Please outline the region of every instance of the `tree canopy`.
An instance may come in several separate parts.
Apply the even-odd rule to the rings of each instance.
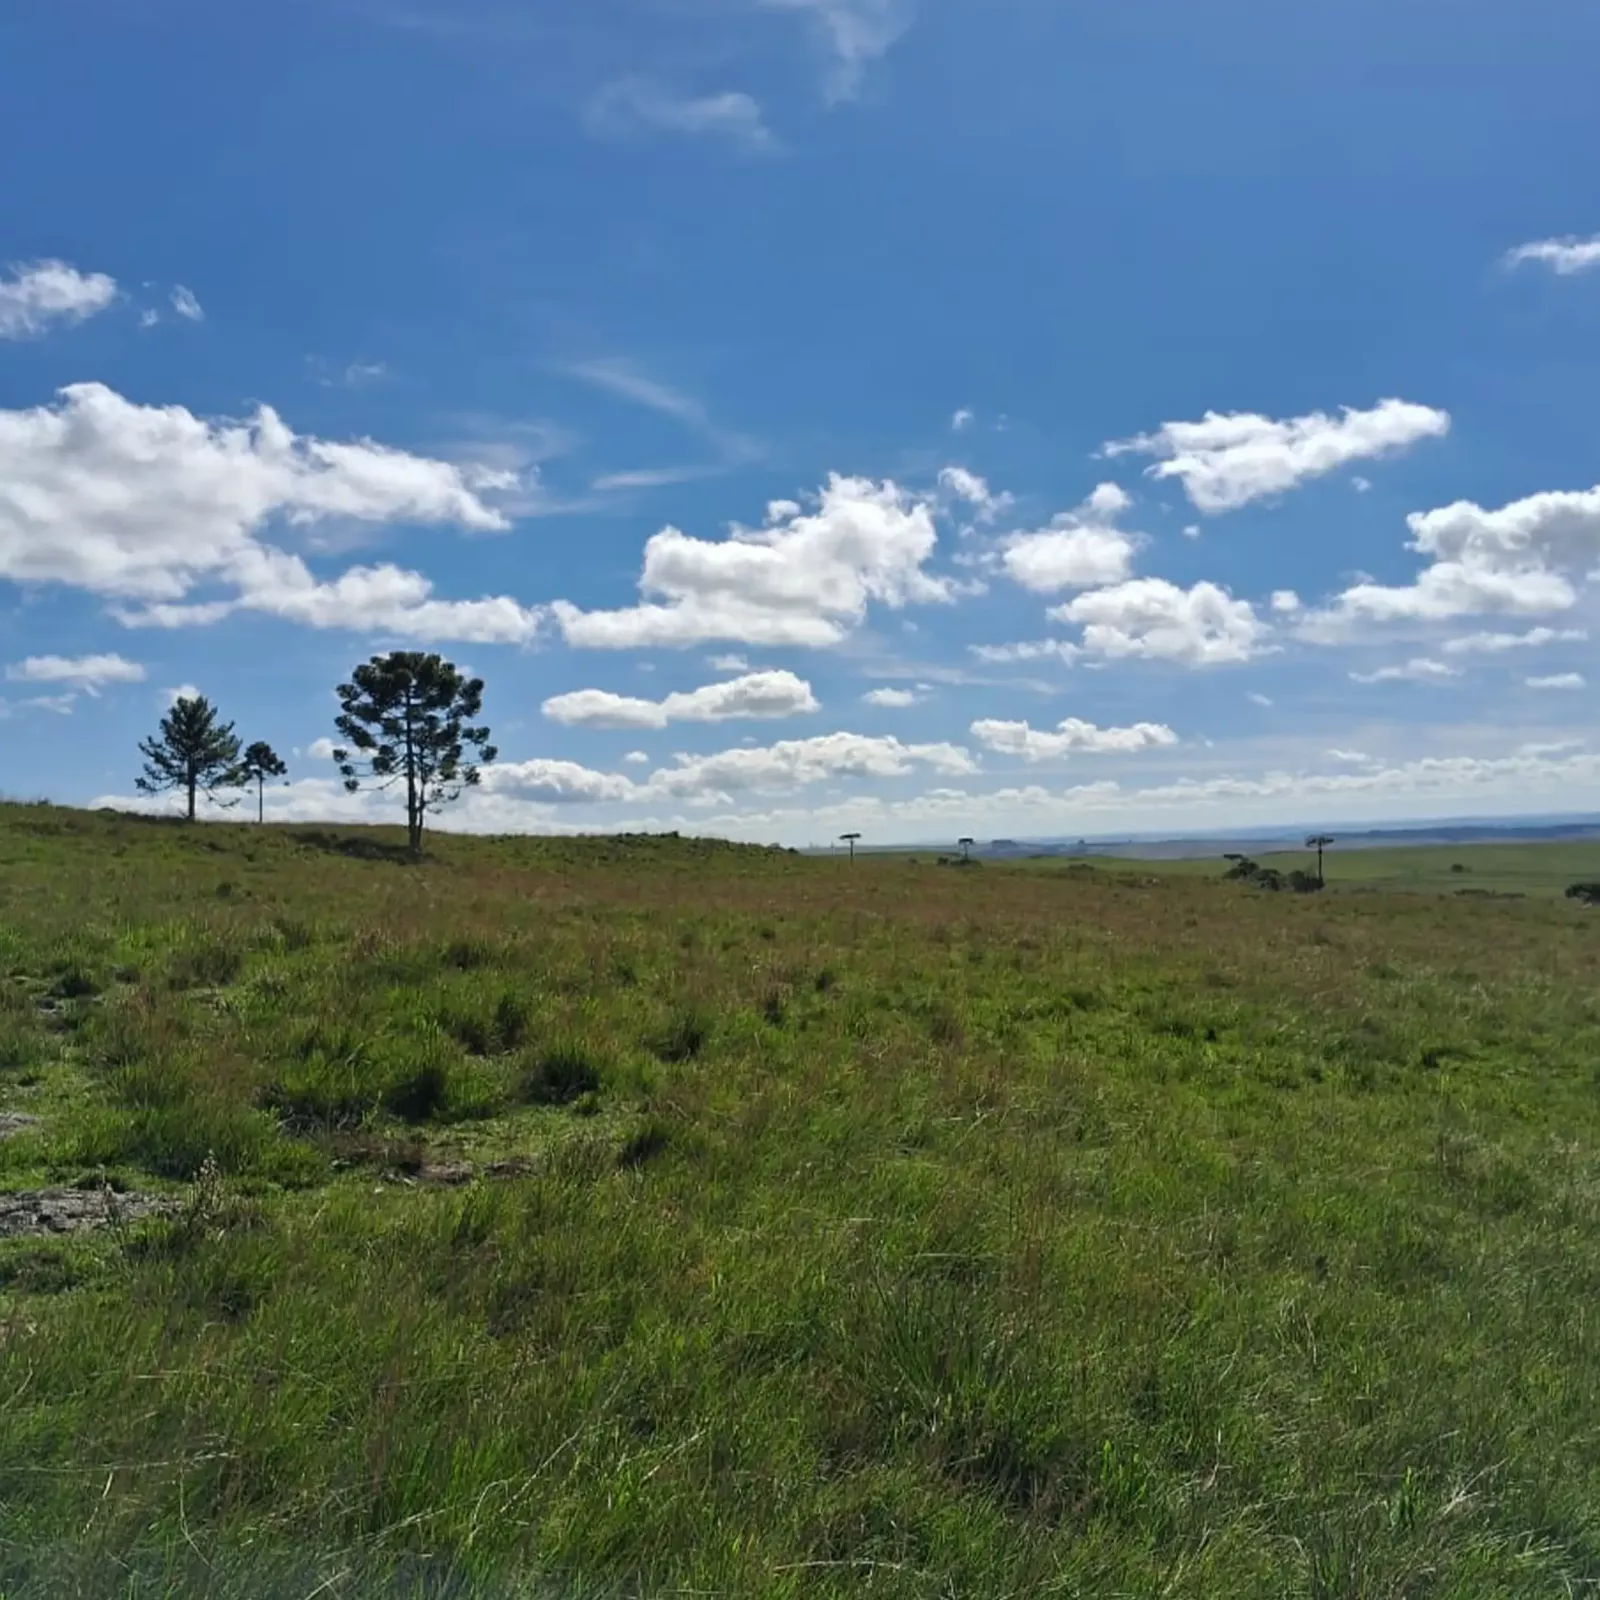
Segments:
[[[164,716],[155,735],[140,742],[139,749],[145,760],[144,773],[135,780],[138,791],[149,796],[177,790],[186,794],[186,820],[195,821],[197,793],[203,792],[214,801],[216,790],[237,784],[240,742],[231,723],[222,723],[215,707],[204,695],[179,697]]]
[[[480,766],[497,758],[488,727],[475,723],[482,711],[483,680],[466,678],[455,665],[436,654],[399,651],[375,657],[353,669],[352,680],[338,688],[341,712],[335,724],[346,745],[333,753],[348,791],[355,793],[365,783],[381,789],[404,783],[409,845],[420,854],[426,816],[459,798],[464,789],[480,783]]]
[[[246,747],[235,774],[242,784],[254,784],[258,791],[258,823],[264,819],[264,785],[267,780],[286,776],[287,766],[269,744],[263,741],[255,741]]]

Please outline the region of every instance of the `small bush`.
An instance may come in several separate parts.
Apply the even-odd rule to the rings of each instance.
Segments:
[[[680,1064],[700,1056],[711,1034],[711,1022],[709,1017],[700,1007],[691,1005],[679,1010],[663,1033],[653,1041],[651,1048],[661,1061],[671,1064]]]
[[[1600,904],[1600,883],[1592,882],[1578,882],[1569,886],[1565,892],[1566,898],[1575,900],[1587,905]]]
[[[435,1119],[445,1110],[449,1102],[451,1085],[449,1073],[440,1062],[427,1062],[393,1081],[384,1092],[383,1105],[389,1112],[407,1122],[416,1123]]]
[[[523,1075],[521,1087],[523,1098],[531,1104],[563,1106],[572,1104],[584,1095],[599,1091],[601,1075],[590,1055],[579,1043],[565,1043],[546,1050],[538,1055]]]

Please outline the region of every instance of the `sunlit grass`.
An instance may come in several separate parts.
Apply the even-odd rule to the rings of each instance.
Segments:
[[[1527,1596],[1576,1592],[1600,1578],[1600,1200],[1600,952],[1590,914],[1565,903],[1374,892],[1299,898],[1129,866],[949,871],[896,859],[833,861],[679,841],[434,840],[421,867],[396,862],[383,834],[167,825],[19,807],[0,812],[0,1107],[43,1119],[0,1145],[0,1186],[111,1182],[183,1197],[173,1220],[0,1245],[0,1592],[141,1595],[469,1594]]]

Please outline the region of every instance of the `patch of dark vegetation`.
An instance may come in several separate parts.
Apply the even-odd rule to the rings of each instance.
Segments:
[[[1600,882],[1587,881],[1574,883],[1565,890],[1565,897],[1579,902],[1585,905],[1600,905]]]
[[[655,1160],[667,1150],[672,1141],[671,1131],[666,1121],[652,1116],[625,1140],[618,1153],[618,1165],[625,1170],[636,1170]]]
[[[408,866],[417,864],[418,858],[407,845],[382,839],[363,833],[342,834],[326,830],[301,828],[294,831],[293,838],[307,849],[335,854],[350,859]]]
[[[1268,892],[1286,891],[1303,894],[1322,892],[1324,883],[1316,874],[1295,868],[1286,874],[1276,869],[1263,866],[1248,857],[1239,857],[1223,874],[1224,880],[1249,883]]]
[[[679,1009],[663,1031],[650,1042],[650,1047],[659,1060],[669,1064],[682,1064],[699,1056],[709,1040],[712,1030],[712,1022],[708,1013],[699,1005],[686,1005]]]
[[[549,1106],[570,1106],[579,1101],[581,1097],[599,1092],[602,1080],[600,1071],[588,1050],[578,1042],[567,1042],[546,1049],[538,1053],[521,1077],[521,1096],[529,1104]]]

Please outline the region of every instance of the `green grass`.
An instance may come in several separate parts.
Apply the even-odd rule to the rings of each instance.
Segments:
[[[1491,894],[1561,895],[1573,881],[1600,881],[1600,842],[1579,841],[1544,843],[1464,844],[1347,850],[1336,845],[1325,854],[1325,870],[1330,891],[1379,888],[1404,892],[1459,893],[1465,899]],[[986,864],[996,870],[1060,871],[1087,864],[1107,874],[1159,874],[1186,877],[1217,877],[1227,864],[1217,857],[1154,859],[1118,857],[1067,858]],[[1315,851],[1288,850],[1255,852],[1251,858],[1286,875],[1293,870],[1316,871]]]
[[[1600,928],[1560,898],[1480,899],[1427,891],[1426,871],[1315,897],[1278,896],[1144,863],[943,871],[894,857],[834,861],[681,840],[435,840],[424,865],[404,865],[389,833],[162,824],[28,807],[0,809],[0,1106],[44,1121],[0,1146],[0,1188],[112,1181],[181,1197],[175,1218],[81,1236],[0,1241],[0,1593],[86,1595],[1310,1596],[1533,1596],[1589,1592],[1600,1575]],[[1455,851],[1488,886],[1485,850]]]

